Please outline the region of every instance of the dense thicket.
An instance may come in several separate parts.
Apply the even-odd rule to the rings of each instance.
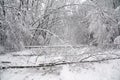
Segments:
[[[81,1],[73,0],[0,0],[0,43],[1,51],[16,51],[21,50],[25,48],[25,46],[44,45],[63,44],[67,42],[68,43],[72,45],[78,45],[85,44],[89,45],[89,44],[97,46],[102,46],[106,45],[113,44],[115,38],[120,35],[120,24],[119,26],[120,20],[120,9],[119,4],[120,6],[120,1],[118,0],[86,0],[83,4]]]

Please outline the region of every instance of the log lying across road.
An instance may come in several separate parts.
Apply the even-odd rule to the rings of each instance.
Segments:
[[[18,68],[16,69],[29,68],[34,68],[47,67],[51,67],[60,65],[73,64],[82,63],[80,64],[85,63],[101,63],[101,62],[115,60],[120,59],[120,57],[115,57],[117,58],[108,58],[99,60],[85,61],[71,62],[67,62],[63,61],[58,63],[48,63],[40,64],[36,66],[2,66],[1,65],[0,70],[7,69],[15,69]]]

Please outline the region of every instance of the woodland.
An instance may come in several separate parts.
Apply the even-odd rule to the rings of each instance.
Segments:
[[[0,80],[120,80],[120,22],[120,0],[0,0]]]
[[[119,39],[120,31],[120,1],[118,0],[90,0],[86,1],[78,0],[1,0],[0,3],[0,42],[1,52],[18,51],[25,49],[26,47],[35,46],[45,46],[69,44],[69,45],[74,46],[87,45],[106,48],[118,46],[119,43],[120,45],[120,37]]]

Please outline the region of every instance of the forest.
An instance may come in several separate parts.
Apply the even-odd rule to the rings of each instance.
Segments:
[[[0,80],[58,80],[114,80],[120,80],[120,64],[119,65],[120,59],[120,4],[120,0],[0,0]],[[103,72],[98,71],[105,69],[108,64],[109,66],[108,71]],[[79,72],[74,73],[74,71],[83,71],[84,68],[86,73]],[[93,70],[92,75],[89,75],[91,70]],[[35,74],[34,78],[28,77]],[[99,74],[96,78],[93,74]],[[103,76],[104,72],[106,74],[104,78]],[[111,66],[115,66],[114,70]],[[116,72],[116,68],[119,71],[119,72]],[[66,75],[71,75],[70,78]],[[32,72],[28,72],[29,69]],[[57,77],[53,76],[57,74]],[[59,74],[60,78],[57,78]],[[12,78],[6,78],[10,76]],[[112,75],[112,70],[114,72]],[[24,72],[25,74],[27,76],[24,76]],[[111,73],[107,75],[106,73]],[[36,76],[39,74],[41,76]],[[14,76],[20,77],[18,78]],[[86,77],[90,77],[89,79]],[[107,77],[112,76],[113,77]],[[52,73],[52,78],[51,76]],[[79,70],[78,69],[79,66]]]
[[[59,45],[68,44],[74,46],[87,45],[99,47],[110,48],[114,46],[116,48],[115,46],[119,46],[118,45],[120,41],[119,34],[120,36],[120,9],[119,4],[120,6],[120,1],[118,0],[100,0],[102,1],[96,0],[90,0],[86,1],[76,0],[1,0],[0,3],[0,42],[1,52],[15,51],[19,51],[31,46],[38,46]]]

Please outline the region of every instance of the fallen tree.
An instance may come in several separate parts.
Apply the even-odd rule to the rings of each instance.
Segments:
[[[98,60],[90,60],[92,61],[84,60],[85,61],[81,60],[76,62],[72,61],[74,62],[68,62],[64,61],[57,63],[46,63],[40,64],[36,66],[4,66],[0,67],[0,70],[9,69],[18,69],[31,68],[35,68],[46,67],[50,67],[64,65],[71,64],[75,64],[82,63],[80,64],[89,63],[100,63],[106,61],[116,60],[120,59],[120,57],[116,57],[114,58],[105,58]]]

